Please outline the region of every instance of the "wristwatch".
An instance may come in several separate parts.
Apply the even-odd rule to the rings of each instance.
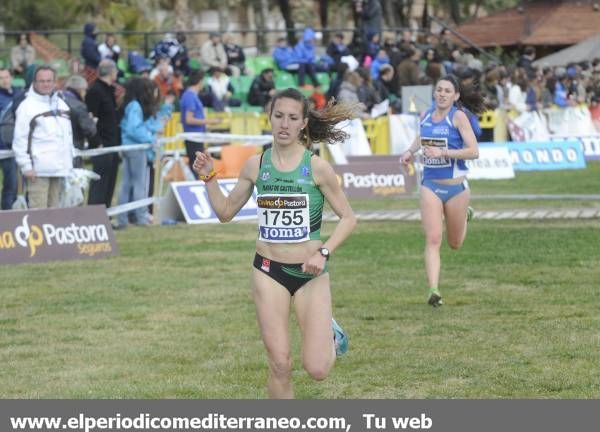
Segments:
[[[319,250],[320,254],[328,260],[330,256],[330,250],[324,247],[320,247]]]

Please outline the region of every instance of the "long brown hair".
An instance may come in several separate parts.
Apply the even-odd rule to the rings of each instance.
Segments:
[[[325,142],[331,144],[343,141],[348,138],[348,134],[342,130],[335,128],[335,125],[343,121],[355,118],[359,110],[357,104],[340,103],[330,100],[324,108],[320,110],[312,109],[307,98],[297,90],[292,88],[288,88],[277,93],[272,99],[269,117],[272,115],[275,104],[278,99],[288,98],[300,102],[303,108],[302,117],[308,119],[307,125],[301,132],[300,139],[307,148],[311,148],[313,142]]]
[[[157,92],[157,86],[153,81],[147,78],[139,77],[133,77],[125,85],[125,93],[124,100],[121,107],[123,114],[125,109],[130,102],[135,100],[141,105],[143,113],[144,120],[146,120],[157,113],[160,107],[160,100]]]
[[[456,103],[457,107],[462,109],[463,107],[476,115],[480,114],[487,109],[487,105],[483,96],[478,87],[478,83],[474,80],[467,85],[463,84],[453,75],[446,75],[438,80],[438,82],[443,80],[449,82],[453,85],[455,91],[460,94],[459,100]]]

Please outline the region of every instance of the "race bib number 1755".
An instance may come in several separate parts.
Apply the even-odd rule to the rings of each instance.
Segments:
[[[268,242],[301,242],[309,240],[310,225],[309,208],[309,198],[307,194],[292,194],[288,195],[261,195],[257,196],[259,239]]]

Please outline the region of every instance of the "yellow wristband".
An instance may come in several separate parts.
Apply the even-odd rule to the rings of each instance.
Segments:
[[[214,178],[217,174],[217,173],[214,169],[207,175],[199,175],[199,179],[205,182],[205,183],[209,181]]]

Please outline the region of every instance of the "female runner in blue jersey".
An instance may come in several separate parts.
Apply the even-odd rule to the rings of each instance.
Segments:
[[[355,117],[355,107],[343,104],[331,105],[320,111],[310,109],[307,99],[297,90],[287,89],[274,96],[269,114],[273,136],[273,146],[262,154],[251,157],[244,166],[236,186],[226,198],[214,178],[213,161],[208,154],[197,152],[193,168],[205,182],[212,207],[222,222],[230,221],[250,198],[256,184],[259,228],[253,272],[253,295],[261,334],[267,352],[269,369],[268,392],[270,398],[294,398],[291,380],[292,369],[289,328],[290,309],[293,302],[302,337],[302,362],[304,368],[314,380],[324,380],[328,375],[337,355],[343,354],[347,348],[347,337],[332,317],[330,282],[326,264],[329,258],[354,229],[357,221],[329,163],[311,153],[311,142],[331,143],[345,139],[346,133],[334,127],[338,122]],[[324,242],[319,238],[324,200],[326,200],[340,219],[330,237]]]
[[[461,89],[458,79],[451,75],[439,79],[434,90],[434,105],[422,115],[420,126],[420,135],[401,157],[401,163],[408,164],[419,149],[423,148],[423,163],[424,167],[421,191],[421,217],[425,238],[425,264],[429,288],[428,303],[435,307],[442,305],[442,298],[439,288],[440,264],[440,250],[443,234],[443,225],[445,220],[448,245],[453,249],[459,249],[464,242],[467,230],[467,220],[472,216],[472,210],[469,206],[470,192],[466,177],[467,171],[465,160],[477,159],[479,154],[477,136],[482,133],[475,115],[484,110],[483,96],[471,85]]]

